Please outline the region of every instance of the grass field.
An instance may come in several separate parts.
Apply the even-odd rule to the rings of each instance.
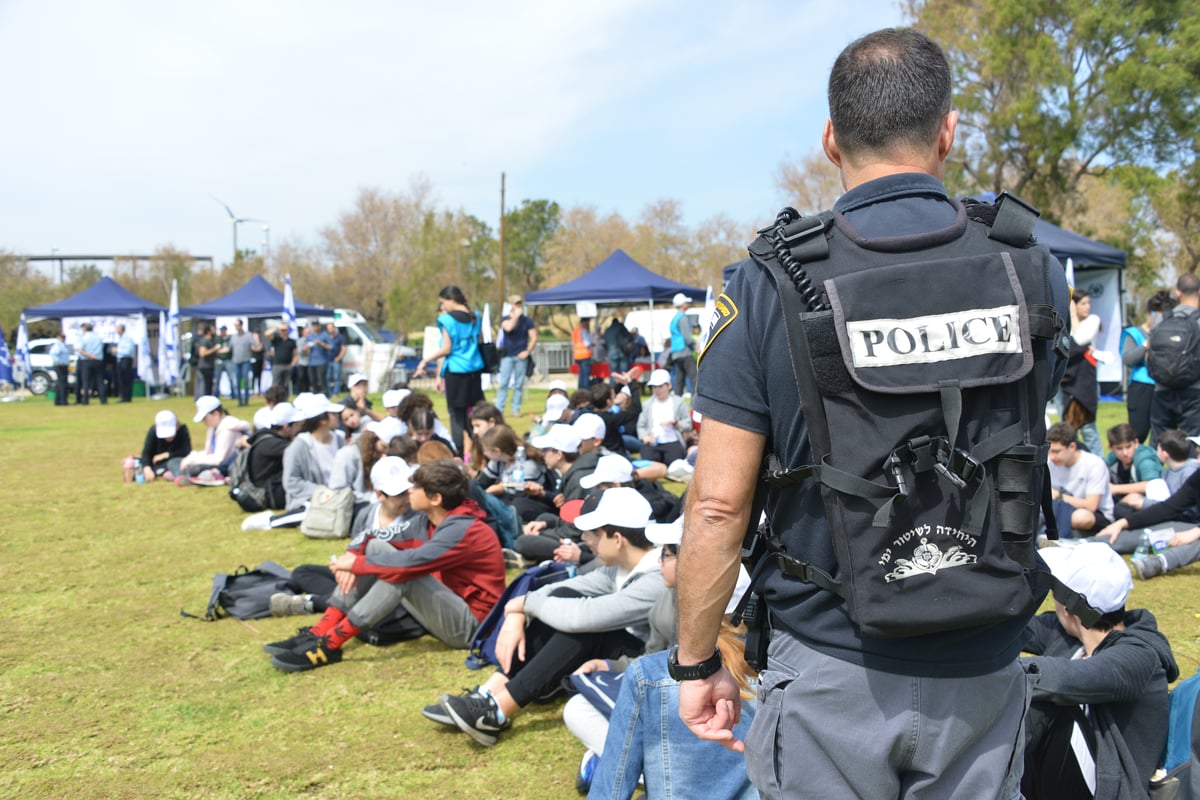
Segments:
[[[340,544],[308,541],[296,531],[241,532],[242,514],[221,489],[122,484],[120,459],[137,450],[157,408],[165,406],[191,420],[190,400],[60,408],[37,398],[0,405],[0,492],[5,508],[0,537],[6,567],[3,646],[0,659],[0,798],[380,798],[384,797],[547,798],[571,797],[580,748],[560,723],[561,706],[533,707],[497,746],[487,750],[422,718],[419,709],[442,693],[477,684],[482,674],[464,669],[462,651],[449,651],[428,638],[384,649],[352,644],[343,663],[310,673],[286,675],[271,668],[261,644],[290,635],[304,618],[206,622],[180,617],[180,608],[202,615],[214,574],[272,559],[286,566],[326,562]],[[1132,604],[1152,608],[1171,639],[1184,676],[1200,663],[1200,583],[1193,567],[1135,587]],[[1101,430],[1123,418],[1123,408],[1109,404],[1102,409]],[[544,393],[534,392],[525,405],[540,409]]]

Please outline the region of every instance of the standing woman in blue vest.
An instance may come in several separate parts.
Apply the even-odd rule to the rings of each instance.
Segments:
[[[482,383],[483,360],[479,347],[481,316],[469,307],[466,297],[457,285],[446,285],[438,294],[439,313],[437,323],[441,333],[441,345],[435,353],[418,363],[416,373],[422,375],[428,361],[442,360],[438,371],[437,390],[445,393],[451,424],[451,436],[458,453],[463,453],[463,438],[469,410],[483,400]]]
[[[1122,331],[1119,347],[1123,363],[1131,370],[1126,391],[1127,414],[1129,423],[1134,429],[1139,441],[1144,443],[1151,430],[1151,407],[1155,389],[1155,381],[1149,374],[1145,359],[1149,332],[1156,325],[1177,305],[1177,300],[1168,290],[1158,290],[1147,302],[1147,319],[1140,325],[1131,325]]]

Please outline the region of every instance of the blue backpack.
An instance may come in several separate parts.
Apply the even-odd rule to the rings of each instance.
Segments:
[[[1197,718],[1200,708],[1196,701],[1200,694],[1200,669],[1196,674],[1178,683],[1170,695],[1168,734],[1163,766],[1167,773],[1163,780],[1151,783],[1151,797],[1177,797],[1181,800],[1200,800],[1200,766],[1196,766],[1200,758],[1200,722]],[[1171,779],[1178,781],[1176,794],[1171,792]]]
[[[568,577],[567,566],[562,563],[548,561],[536,566],[528,568],[515,578],[505,589],[497,603],[480,624],[472,641],[469,654],[464,662],[469,669],[481,669],[490,665],[498,665],[495,650],[496,640],[504,618],[504,607],[508,601],[546,585],[564,580]]]

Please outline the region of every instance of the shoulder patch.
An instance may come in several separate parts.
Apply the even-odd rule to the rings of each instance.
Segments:
[[[737,318],[739,311],[736,305],[728,295],[721,293],[715,301],[715,309],[710,322],[709,329],[705,338],[704,345],[700,353],[701,360],[709,347],[719,334],[732,322]]]

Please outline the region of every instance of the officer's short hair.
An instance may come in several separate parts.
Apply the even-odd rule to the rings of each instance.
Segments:
[[[1191,296],[1200,294],[1200,277],[1192,273],[1188,272],[1183,274],[1178,278],[1176,286],[1177,291],[1181,294]]]
[[[839,149],[848,154],[865,151],[883,152],[893,147],[909,145],[926,146],[935,140],[943,118],[951,109],[951,71],[945,55],[939,46],[925,35],[912,28],[887,28],[863,36],[846,47],[837,58],[831,71],[828,86],[830,117]]]

